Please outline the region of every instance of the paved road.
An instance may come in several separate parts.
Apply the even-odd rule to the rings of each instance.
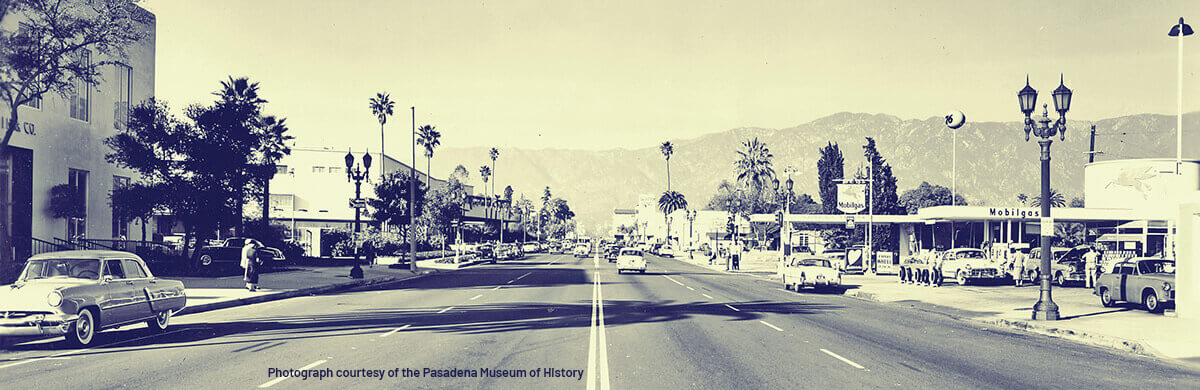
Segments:
[[[96,347],[78,351],[58,341],[28,342],[0,355],[0,388],[344,388],[348,386],[388,388],[707,388],[1195,388],[1200,385],[1200,372],[1192,368],[1064,341],[958,321],[941,315],[861,301],[838,295],[783,291],[777,284],[754,276],[723,274],[669,259],[651,259],[647,274],[618,274],[606,260],[578,259],[565,255],[537,255],[521,261],[444,273],[394,285],[327,295],[303,297],[178,317],[166,334],[152,334],[144,326],[101,333]],[[314,379],[272,377],[271,370],[305,369],[311,374],[360,376]],[[361,377],[394,371],[395,378]]]

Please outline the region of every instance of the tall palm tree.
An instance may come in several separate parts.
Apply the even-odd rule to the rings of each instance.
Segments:
[[[678,210],[686,210],[688,205],[684,195],[678,192],[668,190],[661,195],[658,202],[658,208],[663,213],[667,229],[667,240],[670,241],[670,214]]]
[[[1029,200],[1029,196],[1024,193],[1020,193],[1017,195],[1017,199],[1022,205],[1023,206],[1027,205],[1027,204]]]
[[[261,105],[268,102],[259,96],[259,83],[250,81],[245,77],[236,78],[229,76],[227,81],[222,81],[220,90],[213,93],[219,98],[216,104],[219,110],[223,111],[229,115],[228,120],[238,122],[229,124],[235,131],[231,132],[229,141],[237,145],[240,150],[253,150],[257,142],[261,141],[254,129],[260,119]],[[244,206],[246,195],[245,190],[249,179],[246,174],[249,170],[258,168],[250,166],[250,156],[243,156],[236,163],[238,170],[231,179],[229,183],[235,192],[235,208],[237,215],[235,226],[236,234],[243,235],[243,224]]]
[[[262,220],[264,224],[269,223],[270,203],[270,181],[277,172],[275,165],[283,156],[290,155],[291,149],[286,143],[295,138],[286,134],[288,128],[285,122],[287,118],[278,118],[274,116],[267,116],[261,119],[260,127],[263,136],[262,153],[262,166],[264,170],[262,202]]]
[[[381,179],[387,172],[386,168],[387,159],[385,154],[384,131],[384,125],[386,124],[388,117],[393,115],[395,103],[390,99],[390,95],[385,92],[379,92],[376,97],[369,99],[369,106],[373,114],[377,119],[381,126],[381,173]]]
[[[431,159],[435,149],[440,145],[440,132],[436,130],[436,126],[428,125],[424,125],[418,128],[417,133],[418,138],[417,143],[425,148],[425,155],[427,158],[427,189],[431,188]]]
[[[671,191],[670,170],[670,166],[669,161],[674,150],[672,142],[667,141],[660,144],[660,150],[664,156],[666,161],[667,177],[667,192]]]
[[[760,199],[762,189],[772,182],[776,177],[772,164],[773,156],[765,144],[754,138],[743,143],[744,149],[736,151],[738,156],[734,163],[738,183],[752,190],[751,212]]]
[[[496,147],[492,147],[489,152],[489,156],[492,161],[492,166],[491,171],[494,175],[495,169],[495,163],[499,156],[500,152]],[[495,193],[494,187],[495,185],[495,181],[493,181],[492,188],[489,195]]]
[[[482,165],[480,168],[480,176],[482,180],[485,193],[488,189],[487,184],[492,174],[492,169],[486,165]],[[490,210],[491,198],[490,194],[485,194],[484,198],[485,200],[485,212],[490,214]]]
[[[1049,192],[1049,198],[1050,206],[1056,208],[1065,207],[1067,203],[1064,196],[1055,189],[1051,188]],[[1041,207],[1041,199],[1040,195],[1035,197],[1030,197],[1030,206],[1035,207]]]

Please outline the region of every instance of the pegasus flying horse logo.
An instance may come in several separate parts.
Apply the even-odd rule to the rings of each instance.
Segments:
[[[1150,167],[1139,173],[1135,174],[1133,168],[1127,168],[1123,169],[1118,173],[1117,177],[1110,181],[1105,187],[1107,189],[1114,185],[1130,188],[1137,191],[1146,199],[1151,186],[1146,182],[1157,176],[1157,173],[1152,172],[1154,168]]]

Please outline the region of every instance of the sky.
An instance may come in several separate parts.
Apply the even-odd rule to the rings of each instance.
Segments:
[[[1180,16],[1196,18],[1190,23],[1200,30],[1200,1],[673,1],[473,1],[145,0],[142,4],[157,15],[156,96],[177,107],[211,101],[220,81],[233,74],[259,82],[270,113],[286,117],[299,145],[378,148],[381,127],[368,108],[368,99],[385,90],[398,103],[386,127],[388,155],[408,156],[413,106],[417,125],[433,124],[442,132],[442,147],[601,149],[650,147],[671,139],[684,139],[740,127],[786,128],[842,111],[891,114],[904,119],[924,119],[961,109],[970,121],[1020,121],[1016,95],[1027,75],[1046,103],[1062,74],[1075,96],[1068,118],[1090,120],[1142,113],[1175,114],[1178,43],[1166,34]],[[1200,109],[1200,34],[1185,38],[1185,112]]]

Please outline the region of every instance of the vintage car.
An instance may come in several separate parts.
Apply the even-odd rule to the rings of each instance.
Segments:
[[[1099,296],[1103,307],[1113,307],[1117,301],[1140,302],[1145,309],[1153,313],[1163,312],[1164,306],[1173,302],[1175,294],[1175,259],[1151,258],[1141,257],[1120,262],[1115,264],[1112,273],[1106,273],[1101,275],[1096,282],[1093,293]]]
[[[247,242],[252,241],[259,243],[261,250],[271,253],[271,262],[264,264],[268,268],[287,260],[280,249],[262,246],[261,243],[251,238],[236,237],[232,237],[221,241],[214,245],[204,246],[197,250],[194,256],[196,260],[195,264],[202,270],[210,268],[214,268],[221,265],[236,265],[240,264],[242,250]]]
[[[616,266],[618,273],[622,273],[626,271],[636,271],[640,273],[645,273],[647,265],[644,256],[644,252],[635,248],[625,248],[620,250],[616,262]]]
[[[30,257],[17,280],[11,285],[0,287],[0,339],[23,336],[65,335],[68,342],[80,346],[92,345],[97,331],[144,322],[153,330],[162,331],[168,326],[171,316],[186,305],[186,292],[182,282],[155,278],[141,258],[130,252],[81,250],[45,253]]]
[[[1062,286],[1072,283],[1083,283],[1086,278],[1084,261],[1082,256],[1090,249],[1087,245],[1072,248],[1056,247],[1051,247],[1051,277],[1054,284]],[[1029,255],[1026,259],[1026,280],[1038,281],[1041,274],[1040,270],[1041,262],[1041,248],[1036,247],[1030,250]]]
[[[1002,280],[1006,278],[1007,273],[1002,271],[996,260],[987,258],[982,250],[971,248],[954,248],[941,253],[938,258],[942,278],[953,278],[959,285],[963,285],[982,280]]]
[[[844,249],[839,249],[827,248],[816,256],[828,259],[834,268],[840,271],[844,271],[846,268],[847,251]]]
[[[590,253],[590,247],[584,243],[579,245],[575,246],[572,253],[574,257],[587,257]]]
[[[793,255],[785,262],[782,274],[782,281],[785,289],[799,292],[803,288],[810,286],[816,288],[839,288],[841,284],[841,272],[834,268],[828,258],[809,255]]]
[[[540,252],[540,246],[536,243],[526,243],[521,246],[522,251],[525,253],[536,253]]]
[[[620,251],[622,248],[620,245],[614,244],[607,247],[605,251],[604,257],[610,262],[614,262],[616,261]]]

